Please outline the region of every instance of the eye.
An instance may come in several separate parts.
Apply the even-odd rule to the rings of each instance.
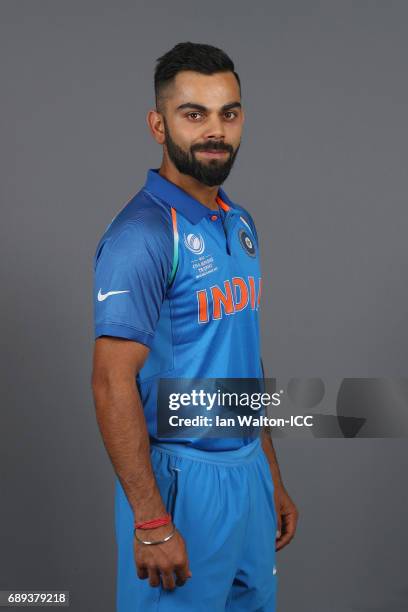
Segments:
[[[197,111],[193,111],[189,113],[188,112],[187,117],[195,121],[200,118],[201,118],[202,115],[203,114]]]
[[[237,113],[233,111],[226,111],[224,114],[225,118],[228,120],[235,119],[233,118],[237,117]]]

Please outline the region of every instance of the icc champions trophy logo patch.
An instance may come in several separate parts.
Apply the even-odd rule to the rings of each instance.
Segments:
[[[249,256],[254,257],[256,256],[255,246],[253,242],[253,241],[248,234],[245,229],[240,229],[239,232],[239,238],[241,245],[242,246],[244,250]]]
[[[203,253],[205,247],[203,238],[202,238],[201,234],[195,235],[197,234],[190,233],[188,235],[184,234],[184,243],[187,248],[193,253],[198,255]]]

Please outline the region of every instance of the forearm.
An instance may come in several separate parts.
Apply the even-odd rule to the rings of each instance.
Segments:
[[[271,437],[268,429],[264,428],[262,432],[261,437],[262,446],[270,466],[272,477],[274,484],[275,488],[281,487],[282,488],[284,487],[275,451],[273,445]]]
[[[166,510],[158,490],[150,459],[150,444],[142,405],[135,381],[125,378],[121,380],[100,380],[93,385],[94,396],[97,420],[104,444],[116,473],[122,485],[137,520],[147,520],[163,514]]]

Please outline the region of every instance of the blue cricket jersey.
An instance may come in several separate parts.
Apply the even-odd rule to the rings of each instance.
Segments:
[[[218,211],[209,209],[176,185],[158,174],[158,169],[150,169],[144,186],[127,204],[112,221],[98,244],[94,262],[94,305],[95,337],[110,336],[124,338],[142,343],[150,348],[150,352],[136,379],[151,441],[167,441],[157,436],[157,390],[159,378],[263,378],[260,344],[259,313],[262,285],[258,237],[253,219],[247,210],[231,201],[223,189],[219,188],[217,197]],[[214,451],[235,449],[250,443],[254,438],[234,438],[216,439],[203,436],[172,439],[177,443]]]

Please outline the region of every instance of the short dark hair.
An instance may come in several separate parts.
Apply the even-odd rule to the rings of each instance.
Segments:
[[[164,89],[175,77],[180,72],[184,70],[190,70],[209,75],[220,72],[224,72],[231,71],[235,75],[241,92],[241,85],[239,77],[235,69],[234,64],[230,57],[222,50],[212,45],[188,42],[183,42],[177,44],[170,50],[157,59],[157,63],[154,75],[154,84],[156,103],[158,110],[161,105],[162,94]]]

